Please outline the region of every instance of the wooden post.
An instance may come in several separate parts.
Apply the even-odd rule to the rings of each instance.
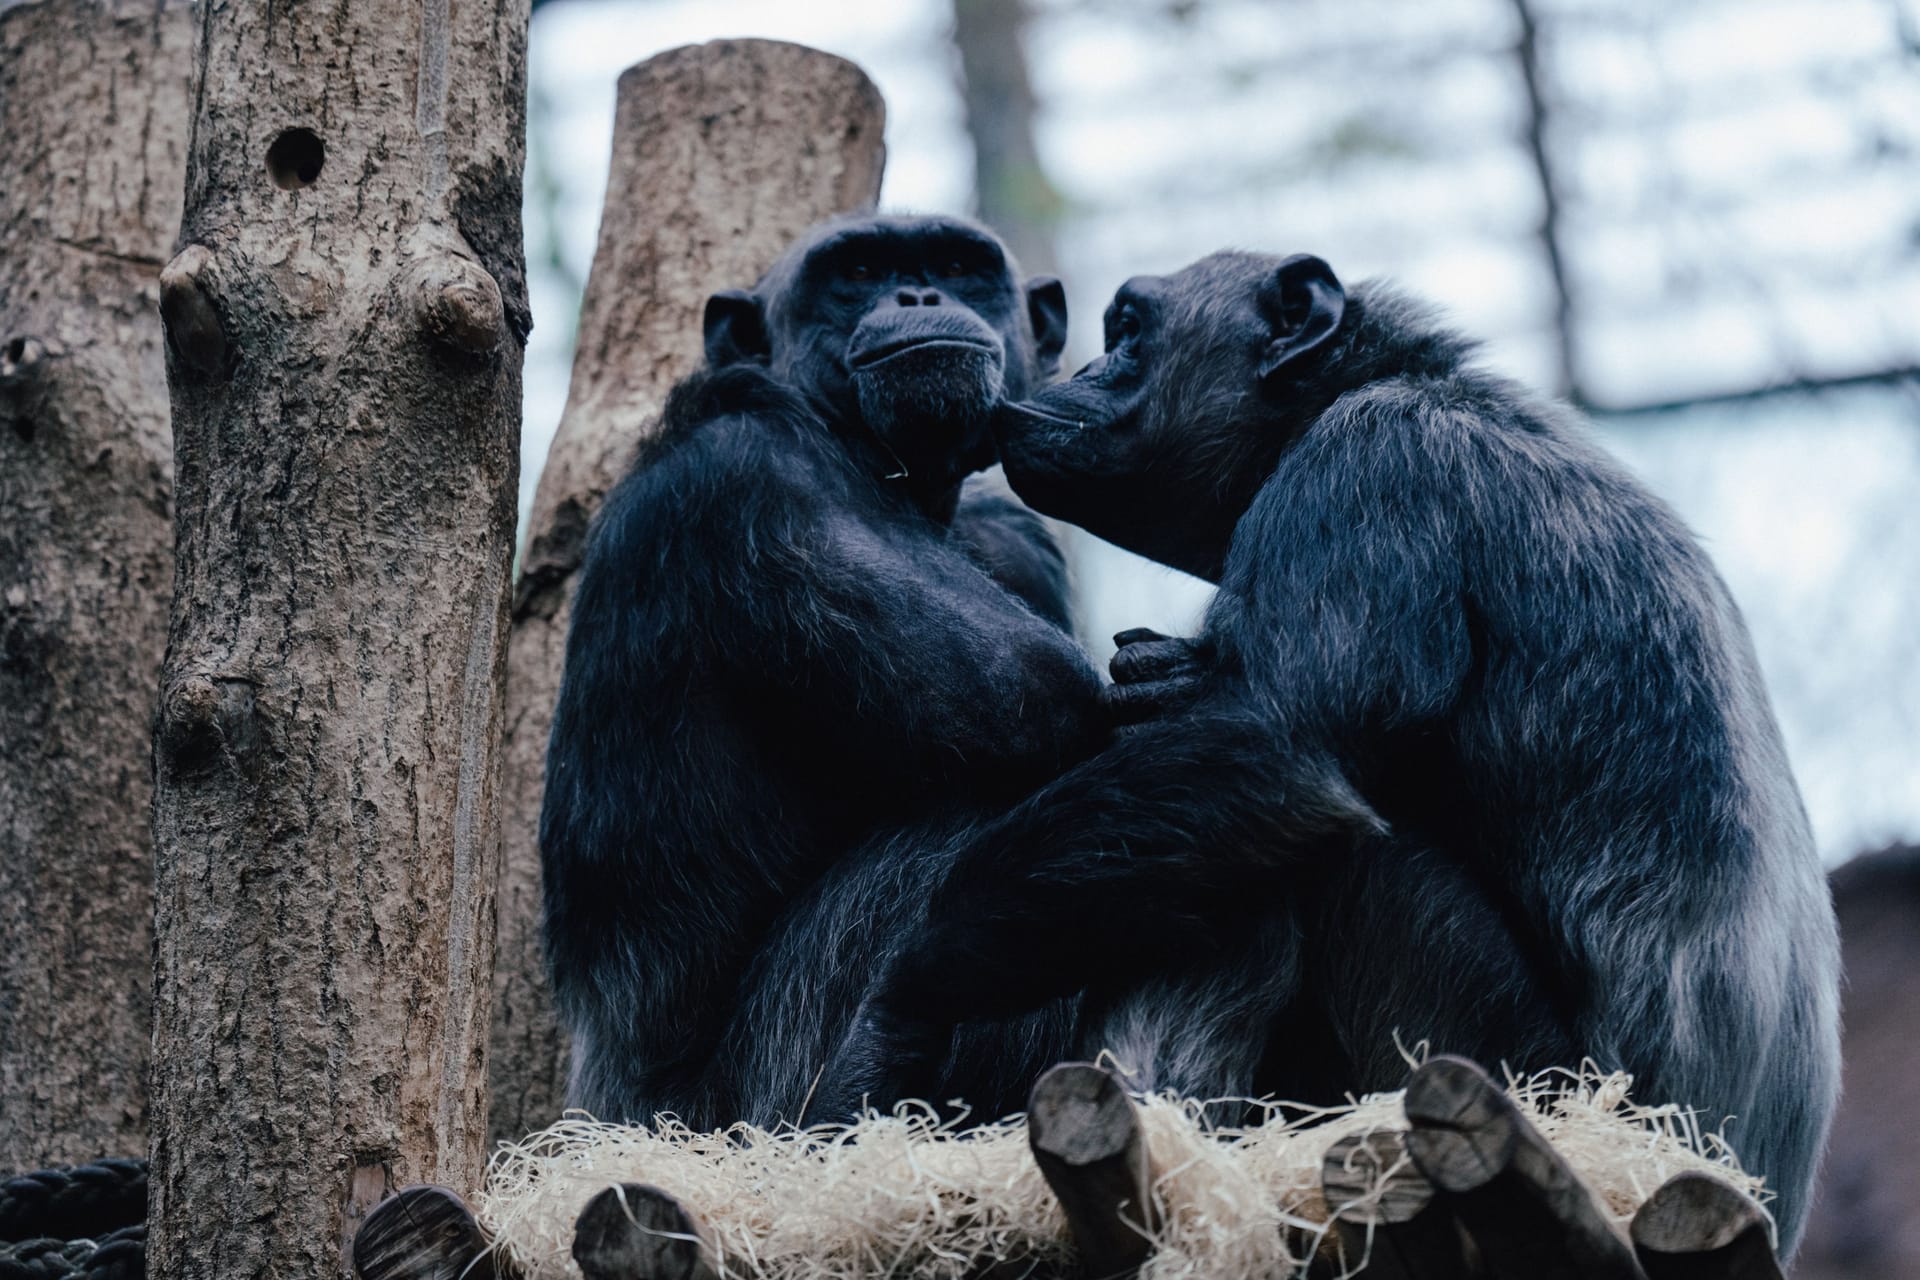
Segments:
[[[521,350],[527,324],[520,221],[527,0],[336,0],[328,5],[204,4],[181,248],[160,277],[177,460],[177,573],[155,741],[156,961],[150,1263],[155,1276],[338,1280],[358,1224],[396,1182],[476,1187],[482,1178],[508,594],[517,485]]]
[[[430,1184],[404,1188],[371,1211],[353,1240],[353,1266],[359,1280],[496,1280],[495,1255],[487,1251],[487,1239],[463,1199],[450,1189]]]
[[[1416,1164],[1471,1235],[1493,1280],[1644,1280],[1629,1244],[1609,1221],[1589,1189],[1480,1067],[1461,1058],[1435,1057],[1414,1072],[1406,1089],[1405,1110],[1412,1127],[1407,1146]]]
[[[1330,1148],[1323,1160],[1322,1187],[1350,1269],[1365,1261],[1364,1274],[1371,1280],[1461,1280],[1469,1274],[1456,1220],[1436,1199],[1434,1188],[1413,1164],[1407,1150],[1407,1134],[1397,1130],[1343,1137]]]
[[[1114,1075],[1090,1063],[1064,1063],[1047,1070],[1033,1086],[1028,1107],[1028,1134],[1034,1158],[1064,1210],[1076,1242],[1086,1277],[1129,1277],[1152,1252],[1150,1233],[1160,1226],[1152,1197],[1154,1170],[1133,1103]]]
[[[644,1184],[624,1184],[604,1190],[591,1200],[577,1219],[572,1254],[586,1280],[717,1280],[716,1252],[710,1235],[694,1215],[667,1192]]]
[[[573,580],[582,558],[587,529],[605,494],[627,469],[638,443],[654,429],[668,389],[702,362],[701,321],[706,298],[718,289],[750,286],[800,231],[831,214],[873,207],[883,168],[884,103],[864,73],[849,61],[801,46],[762,40],[724,40],[669,51],[629,69],[620,79],[611,168],[596,254],[585,292],[568,404],[537,489],[514,600],[504,763],[504,857],[499,898],[491,1130],[494,1139],[516,1139],[557,1119],[564,1104],[566,1049],[552,1010],[539,934],[540,870],[537,835],[549,725],[559,685]]]
[[[178,231],[186,157],[195,14],[184,0],[0,3],[0,940],[0,1173],[146,1153],[152,950],[151,730],[173,573],[172,461],[160,326],[152,305],[161,266]]]
[[[1773,1252],[1767,1214],[1750,1198],[1722,1180],[1704,1173],[1687,1171],[1667,1181],[1643,1204],[1632,1222],[1631,1236],[1637,1255],[1650,1280],[1781,1280],[1782,1272]]]

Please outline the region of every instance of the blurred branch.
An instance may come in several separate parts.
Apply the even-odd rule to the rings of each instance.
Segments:
[[[1584,411],[1597,416],[1615,418],[1672,413],[1700,407],[1748,403],[1783,395],[1812,394],[1869,387],[1910,385],[1920,391],[1920,364],[1845,375],[1805,377],[1762,386],[1662,401],[1627,404],[1594,403],[1583,398],[1575,401]]]
[[[1545,140],[1547,112],[1542,86],[1536,24],[1530,0],[1510,0],[1519,28],[1515,51],[1526,93],[1527,113],[1525,140],[1543,199],[1543,211],[1538,233],[1546,257],[1554,294],[1553,318],[1555,346],[1559,367],[1557,374],[1558,390],[1578,403],[1583,397],[1576,361],[1571,300],[1562,240],[1560,196]]]
[[[975,152],[975,188],[979,216],[1000,234],[1024,270],[1031,274],[1057,274],[1056,235],[1066,204],[1042,167],[1033,130],[1037,108],[1024,46],[1028,14],[1025,0],[953,0],[954,42],[960,56],[966,117]]]

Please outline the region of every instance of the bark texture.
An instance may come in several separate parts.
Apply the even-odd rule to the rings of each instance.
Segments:
[[[505,757],[506,808],[493,1043],[493,1137],[518,1137],[557,1118],[565,1100],[566,1048],[552,1011],[539,935],[540,873],[537,832],[550,718],[560,680],[571,590],[592,516],[656,421],[668,389],[701,363],[704,300],[717,289],[750,286],[801,229],[835,213],[874,207],[884,164],[884,103],[864,72],[845,60],[797,45],[761,40],[725,40],[670,51],[629,69],[620,80],[610,177],[596,254],[586,289],[568,403],[538,486],[514,600]]]
[[[520,226],[527,0],[335,0],[307,5],[204,4],[181,248],[160,277],[176,444],[177,570],[154,751],[157,867],[151,1274],[173,1277],[340,1277],[357,1223],[393,1184],[433,1181],[473,1188],[482,1170],[505,661],[525,304]]]
[[[152,896],[150,735],[172,574],[171,463],[160,327],[155,308],[159,270],[179,225],[191,68],[192,15],[182,1],[25,4],[0,11],[0,1172],[145,1152]]]

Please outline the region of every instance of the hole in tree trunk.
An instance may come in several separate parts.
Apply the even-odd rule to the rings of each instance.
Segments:
[[[265,160],[270,177],[279,188],[291,191],[306,188],[316,181],[324,164],[325,148],[320,138],[309,129],[293,128],[281,132],[270,145]]]

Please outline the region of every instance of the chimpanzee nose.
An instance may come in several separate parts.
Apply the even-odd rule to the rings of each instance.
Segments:
[[[903,307],[914,306],[939,306],[940,294],[934,290],[901,289],[897,295],[898,304]]]

